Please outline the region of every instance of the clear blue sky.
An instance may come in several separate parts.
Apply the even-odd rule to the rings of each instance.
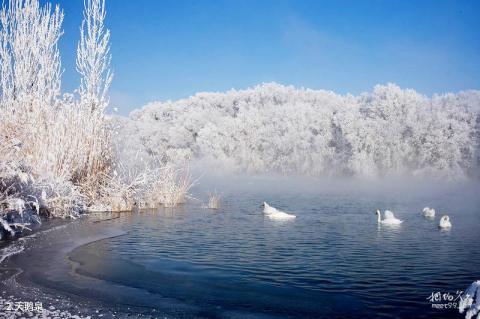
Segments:
[[[270,81],[318,89],[329,89],[341,93],[370,91],[375,84],[393,82],[403,87],[413,88],[424,94],[480,88],[480,1],[442,0],[363,0],[339,1],[275,0],[107,0],[107,23],[112,33],[113,68],[115,76],[111,92],[113,104],[119,106],[123,114],[150,101],[186,97],[199,91],[223,91],[232,88],[243,88]],[[64,90],[71,90],[77,86],[79,80],[75,70],[74,61],[83,0],[53,0],[65,9],[64,31],[61,46],[64,69]]]

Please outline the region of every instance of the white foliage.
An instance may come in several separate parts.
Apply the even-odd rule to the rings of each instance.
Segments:
[[[113,76],[110,69],[111,56],[110,53],[110,31],[106,29],[104,23],[106,15],[105,6],[105,0],[84,0],[84,17],[81,28],[81,34],[77,52],[77,70],[82,76],[81,83],[79,91],[82,103],[87,106],[93,111],[98,109],[103,112],[108,104],[108,92]]]
[[[60,55],[57,44],[62,32],[63,13],[57,5],[53,11],[50,4],[40,5],[39,0],[10,0],[0,11],[0,154],[0,203],[21,212],[20,207],[11,207],[10,202],[17,199],[24,201],[38,212],[45,208],[54,216],[74,216],[85,204],[89,204],[100,195],[100,184],[104,182],[112,161],[110,130],[103,113],[108,98],[106,94],[111,78],[109,71],[109,33],[102,28],[105,15],[104,1],[86,1],[85,16],[79,48],[79,69],[83,75],[80,101],[75,100],[71,93],[60,97],[61,77]],[[92,96],[96,99],[85,98]]]
[[[240,91],[232,90],[225,93],[200,93],[183,100],[152,103],[131,113],[130,120],[118,119],[122,127],[117,138],[125,150],[124,160],[128,161],[133,153],[148,157],[165,156],[166,161],[178,162],[184,158],[195,158],[214,162],[224,167],[242,171],[267,173],[272,172],[288,174],[380,176],[385,174],[444,175],[455,178],[464,178],[478,173],[479,162],[480,102],[480,91],[472,91],[426,97],[412,90],[404,90],[393,84],[375,86],[373,92],[356,96],[348,95],[342,96],[329,91],[316,91],[271,83]]]
[[[154,171],[156,173],[151,175],[153,178],[152,182],[148,185],[148,189],[144,190],[140,208],[154,208],[160,205],[171,208],[186,202],[188,192],[194,183],[187,165],[182,170],[172,165],[165,165],[163,166],[157,165],[158,169]]]
[[[16,107],[27,108],[28,111],[32,111],[33,105],[50,106],[55,104],[55,100],[60,95],[61,75],[61,62],[57,44],[62,33],[61,28],[64,16],[58,5],[53,11],[49,3],[41,7],[38,0],[9,0],[7,8],[3,7],[0,16],[1,27],[0,36],[0,84],[2,107],[11,106],[12,102],[17,101]]]
[[[207,208],[215,210],[217,210],[220,208],[221,202],[221,195],[215,191],[215,192],[209,194],[208,197],[208,201]]]

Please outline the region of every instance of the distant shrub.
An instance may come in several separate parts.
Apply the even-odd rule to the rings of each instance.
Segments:
[[[221,202],[221,195],[216,192],[209,194],[209,198],[207,207],[210,209],[217,210],[220,208]]]
[[[194,183],[188,167],[180,169],[172,165],[166,165],[157,170],[154,180],[149,184],[148,189],[145,190],[142,200],[143,205],[150,208],[155,208],[161,205],[165,207],[176,207],[177,205],[185,203],[188,193],[188,192]]]

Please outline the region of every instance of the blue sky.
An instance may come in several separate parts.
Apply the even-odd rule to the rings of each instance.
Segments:
[[[150,101],[183,98],[200,91],[223,91],[233,88],[242,89],[264,82],[272,81],[317,89],[327,89],[342,93],[359,93],[371,90],[375,84],[391,82],[428,94],[480,88],[480,1],[442,0],[363,0],[314,1],[264,0],[107,0],[107,23],[112,33],[113,68],[115,75],[111,91],[112,104],[118,106],[123,114]],[[83,0],[53,0],[65,10],[64,34],[60,45],[64,67],[64,90],[73,90],[79,83],[74,64],[83,4]]]

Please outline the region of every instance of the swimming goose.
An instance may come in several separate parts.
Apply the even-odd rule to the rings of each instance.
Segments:
[[[403,221],[396,218],[395,217],[392,211],[386,210],[384,213],[384,218],[382,221],[381,216],[381,212],[377,208],[376,212],[377,218],[378,223],[392,225],[398,225],[402,223]]]
[[[427,207],[426,206],[423,210],[423,215],[426,217],[432,218],[435,217],[435,209]]]
[[[263,206],[263,211],[270,219],[274,219],[283,220],[292,219],[296,218],[296,216],[291,214],[288,214],[277,209],[269,205],[265,202],[264,202],[262,206]]]
[[[440,219],[439,228],[451,228],[452,226],[452,225],[450,221],[449,216],[445,215]]]

